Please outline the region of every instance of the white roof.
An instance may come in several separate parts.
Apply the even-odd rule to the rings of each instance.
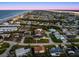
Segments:
[[[79,39],[79,36],[77,34],[76,39]]]
[[[2,24],[6,25],[10,25],[9,24],[8,22],[6,22]]]
[[[54,33],[54,34],[57,39],[60,39],[60,34],[57,32]]]
[[[15,50],[16,56],[22,56],[31,51],[30,50],[28,47],[28,49],[20,48],[21,49],[17,49]]]
[[[57,39],[61,39],[62,40],[66,38],[58,32],[55,32],[54,34]]]
[[[41,31],[43,30],[41,29],[35,29]]]
[[[51,53],[51,56],[60,56],[60,52],[59,54],[53,53]]]
[[[11,26],[16,27],[21,25],[17,24],[13,24],[5,23],[1,25],[0,26],[2,26],[6,27]]]
[[[57,31],[54,29],[49,29],[49,31],[53,32]]]
[[[56,56],[56,53],[51,53],[52,56]]]
[[[72,51],[68,51],[69,55],[70,53],[74,54],[76,52]]]
[[[17,27],[2,27],[1,26],[0,31],[10,31],[17,30]]]
[[[27,24],[31,24],[30,20]]]
[[[63,35],[61,35],[60,39],[61,37],[61,40],[65,39]]]

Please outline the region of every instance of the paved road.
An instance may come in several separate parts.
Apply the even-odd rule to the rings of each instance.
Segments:
[[[15,42],[11,41],[3,41],[9,43],[10,45],[10,46],[4,53],[0,55],[0,57],[6,57],[8,54],[10,50],[14,45],[19,44],[17,45],[22,45],[26,46],[30,44],[28,43],[23,43],[24,39],[25,38],[23,38],[20,43]],[[56,45],[62,44],[64,46],[66,45],[62,43],[54,43],[49,36],[49,32],[46,32],[47,35],[49,39],[49,42],[47,43],[30,43],[31,46],[44,45],[53,45],[58,46]],[[75,42],[75,44],[79,44],[79,42]],[[68,44],[72,44],[70,43],[65,43]]]
[[[58,45],[60,44],[65,45],[63,43],[30,43],[31,46],[36,45]],[[5,41],[3,41],[12,45],[16,45],[17,43],[17,42]],[[18,43],[18,45],[25,45],[26,46],[30,44],[28,43]],[[79,42],[74,42],[75,44],[79,44]],[[65,43],[68,44],[72,44],[70,43]]]
[[[21,43],[23,43],[25,38],[24,36],[21,40]]]
[[[28,43],[23,43],[25,37],[23,37],[20,43],[19,43],[12,41],[3,41],[9,43],[10,45],[10,46],[4,53],[0,55],[0,57],[4,57],[7,56],[10,50],[14,45],[19,44],[17,45],[22,45],[26,46],[30,44]],[[47,43],[30,43],[31,46],[40,45],[58,45],[54,43],[49,36],[49,32],[46,32],[47,35],[49,39],[49,42]],[[58,44],[60,44],[59,42]]]
[[[49,42],[47,43],[30,43],[30,45],[53,45],[62,44],[60,43],[54,43],[51,39],[49,35],[49,32],[46,32],[47,35],[49,39]],[[20,43],[18,43],[20,45],[29,45],[29,43],[23,43],[25,37],[24,36]],[[5,41],[3,42],[12,43],[10,42],[12,41]],[[18,44],[16,43],[18,42],[11,42],[15,44]]]
[[[51,39],[49,35],[51,33],[46,31],[46,33],[49,39],[49,43],[51,44],[54,43]]]
[[[7,47],[7,49],[4,53],[0,55],[0,57],[7,57],[9,52],[11,49],[15,44],[16,43],[9,42],[10,46],[8,49]]]
[[[0,56],[1,57],[5,57],[9,54],[8,53],[13,46],[17,44],[17,42],[5,41],[3,41],[9,43],[10,45],[10,47],[1,55]],[[61,44],[65,46],[63,43],[32,43],[29,45],[33,46],[42,45],[53,45],[57,46],[57,45]],[[18,45],[22,45],[26,46],[30,44],[28,43],[18,43]],[[79,44],[79,42],[75,42],[75,44]],[[70,44],[72,43],[68,43],[66,44]]]
[[[53,45],[62,44],[60,43],[55,43],[57,44],[53,43],[18,43],[18,45],[26,45],[26,46],[30,44],[31,45]],[[17,44],[17,42],[5,41],[3,42],[10,43]]]

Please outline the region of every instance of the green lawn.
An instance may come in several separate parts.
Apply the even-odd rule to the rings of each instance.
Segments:
[[[79,42],[79,39],[71,39],[68,41],[73,42]]]
[[[26,38],[24,41],[24,43],[48,43],[50,41],[47,39],[37,38],[41,40],[37,40],[33,38]]]
[[[9,44],[7,43],[3,43],[1,44],[0,45],[0,54],[2,54],[9,46]]]
[[[47,39],[41,39],[36,41],[38,42],[36,43],[48,43],[50,41]]]
[[[52,49],[50,48],[55,47],[55,45],[45,45],[45,49],[46,48]]]
[[[50,41],[47,39],[42,39],[38,40],[32,39],[26,39],[25,38],[24,43],[48,43]]]
[[[25,38],[24,43],[34,43],[37,42],[33,39],[26,39]]]
[[[79,47],[79,44],[66,44],[67,47],[75,46]]]
[[[53,34],[50,34],[50,36],[53,42],[59,43],[63,43],[62,42],[61,40],[56,38]]]
[[[24,43],[34,43],[37,42],[33,39],[35,38],[30,37],[26,37],[24,41]]]

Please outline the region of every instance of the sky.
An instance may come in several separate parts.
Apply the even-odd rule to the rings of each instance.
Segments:
[[[55,10],[53,9],[66,10],[79,10],[79,2],[0,2],[0,10],[47,10],[52,9]]]

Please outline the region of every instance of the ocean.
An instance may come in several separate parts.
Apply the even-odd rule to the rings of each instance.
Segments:
[[[13,16],[19,15],[25,13],[30,12],[27,10],[0,10],[0,21],[5,21],[9,18]]]

